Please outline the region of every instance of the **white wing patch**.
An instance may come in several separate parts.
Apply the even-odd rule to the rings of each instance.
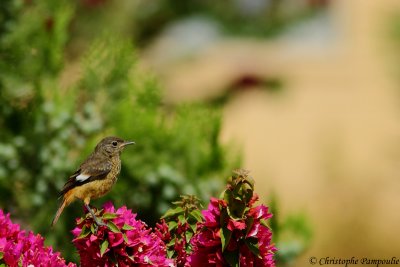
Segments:
[[[86,174],[81,174],[77,176],[76,179],[78,181],[84,181],[90,177],[90,175]]]

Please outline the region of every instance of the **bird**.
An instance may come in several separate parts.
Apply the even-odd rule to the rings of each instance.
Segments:
[[[82,200],[86,208],[92,216],[96,224],[99,226],[106,225],[96,217],[93,211],[89,206],[91,199],[96,199],[103,196],[109,192],[117,180],[121,167],[121,161],[120,157],[121,153],[127,145],[136,144],[132,141],[126,141],[118,137],[110,136],[102,139],[96,146],[94,150],[79,167],[69,178],[63,187],[60,193],[60,197],[62,200],[52,221],[51,226],[55,225],[64,209],[76,199]]]

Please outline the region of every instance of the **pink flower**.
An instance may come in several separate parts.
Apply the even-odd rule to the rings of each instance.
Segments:
[[[190,267],[189,263],[187,260],[192,251],[191,247],[190,240],[196,232],[198,223],[204,221],[200,211],[198,207],[201,205],[198,198],[192,195],[183,195],[180,200],[173,203],[175,207],[168,210],[162,218],[162,220],[156,226],[155,231],[166,244],[168,257],[174,259],[177,267]]]
[[[163,241],[167,245],[172,243],[172,248],[175,255],[170,255],[169,257],[173,256],[176,266],[181,267],[191,266],[187,262],[188,253],[187,250],[188,242],[187,244],[186,233],[188,233],[189,227],[187,223],[184,224],[178,223],[177,227],[175,231],[174,236],[170,233],[173,232],[168,229],[168,225],[163,218],[160,223],[157,223],[155,230],[157,234]]]
[[[92,218],[78,219],[77,226],[72,232],[74,236],[73,242],[78,250],[81,260],[81,266],[115,266],[115,262],[120,266],[174,266],[173,261],[166,258],[166,250],[165,245],[159,236],[155,233],[143,222],[136,219],[136,214],[134,214],[124,206],[116,210],[110,202],[104,205],[102,210],[97,212],[97,216],[107,223],[108,227],[101,226],[97,227]]]
[[[233,219],[229,219],[227,227],[230,231],[234,231],[235,229],[244,230],[246,227],[246,223],[242,221],[238,221]]]
[[[205,221],[199,225],[197,233],[191,240],[193,252],[187,259],[190,265],[194,267],[211,266],[228,266],[230,262],[239,262],[241,266],[264,266],[269,267],[276,266],[273,257],[273,253],[276,249],[271,242],[272,234],[269,228],[264,224],[266,220],[272,217],[272,214],[268,213],[268,208],[263,205],[253,207],[257,199],[256,195],[247,204],[248,208],[242,218],[234,218],[229,214],[227,204],[224,200],[212,198],[207,210],[202,211]],[[225,243],[223,248],[223,241]]]
[[[222,203],[220,204],[225,203],[221,200],[219,200],[215,198],[211,198],[210,201],[210,203],[208,207],[208,210],[203,210],[202,213],[204,217],[206,222],[205,223],[206,226],[211,227],[219,226],[219,217],[220,215],[219,204]]]
[[[65,260],[61,258],[59,252],[53,252],[53,248],[44,246],[44,238],[39,235],[34,235],[31,231],[27,232],[20,230],[20,226],[17,224],[13,224],[9,217],[11,215],[5,214],[0,208],[0,263],[4,263],[8,266],[26,266],[30,265],[37,266],[49,266],[62,267],[67,266],[71,267],[76,265],[72,263],[66,265]]]

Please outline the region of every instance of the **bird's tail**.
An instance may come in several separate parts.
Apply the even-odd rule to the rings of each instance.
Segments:
[[[63,195],[63,199],[57,211],[53,220],[52,221],[51,226],[53,227],[55,225],[59,218],[64,208],[69,205],[72,201],[73,200],[72,196],[71,191],[70,191]]]

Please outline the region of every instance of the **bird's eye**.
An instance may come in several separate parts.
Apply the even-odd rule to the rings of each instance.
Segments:
[[[118,144],[117,141],[113,141],[112,144],[115,148]]]

